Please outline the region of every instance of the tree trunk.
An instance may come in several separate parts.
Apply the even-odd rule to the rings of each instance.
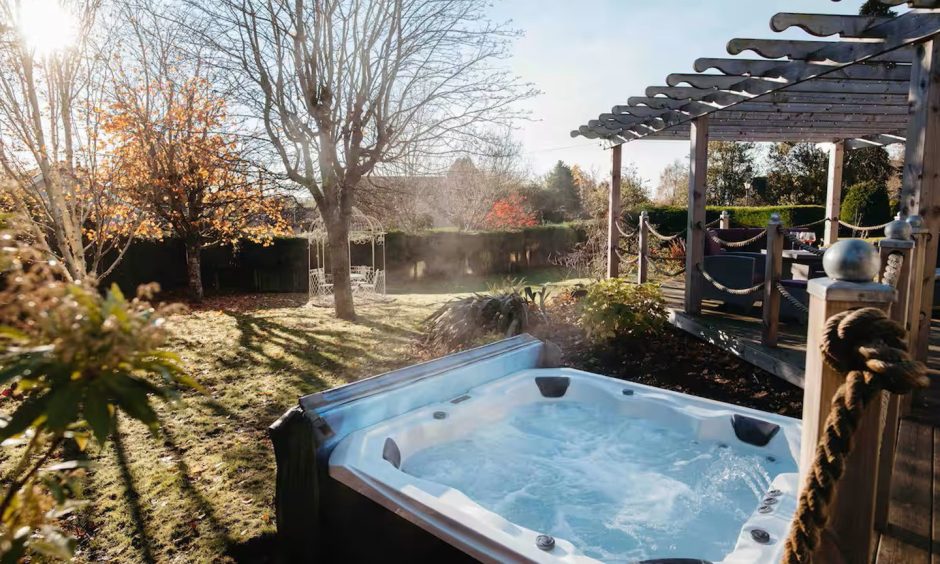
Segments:
[[[331,272],[333,277],[333,286],[334,304],[336,316],[341,319],[353,321],[356,317],[351,286],[350,271],[348,232],[348,220],[341,218],[325,221],[330,249]]]
[[[201,276],[201,244],[197,241],[187,241],[185,245],[186,255],[188,286],[189,296],[192,301],[199,302],[203,299],[203,288]]]

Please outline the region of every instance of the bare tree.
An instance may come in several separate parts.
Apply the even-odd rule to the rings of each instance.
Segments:
[[[659,182],[656,189],[656,200],[661,203],[669,205],[679,206],[683,206],[687,204],[688,194],[688,163],[681,159],[676,159],[662,170],[660,174]]]
[[[71,279],[96,283],[116,266],[141,224],[144,212],[131,206],[111,186],[111,171],[102,155],[98,109],[103,105],[107,91],[108,38],[103,33],[101,0],[68,0],[61,2],[23,2],[19,0],[0,0],[0,171],[9,178],[7,201],[33,223],[28,227],[39,245],[51,256],[61,261]]]
[[[506,123],[519,113],[516,102],[535,93],[499,65],[515,32],[486,18],[487,0],[220,0],[211,6],[191,0],[191,6],[209,16],[207,37],[221,50],[242,87],[243,102],[260,121],[289,178],[310,191],[324,220],[331,250],[336,316],[354,319],[347,250],[348,223],[361,181],[382,165],[419,154],[430,160],[453,154],[489,125]]]

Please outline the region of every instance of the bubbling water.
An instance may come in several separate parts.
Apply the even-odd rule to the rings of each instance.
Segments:
[[[570,541],[583,555],[609,562],[626,562],[654,558],[696,558],[717,561],[733,550],[740,528],[757,505],[775,474],[796,470],[790,463],[770,461],[753,450],[697,440],[679,431],[592,405],[573,402],[539,402],[519,408],[500,421],[481,426],[458,440],[431,446],[405,459],[402,470],[417,477],[457,489],[480,505],[523,527]]]

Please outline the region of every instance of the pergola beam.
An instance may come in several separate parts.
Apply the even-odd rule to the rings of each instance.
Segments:
[[[736,38],[728,42],[726,51],[733,56],[749,50],[768,59],[787,58],[791,60],[814,62],[828,62],[843,64],[854,62],[861,55],[879,62],[906,63],[910,61],[914,51],[906,47],[898,47],[891,50],[885,49],[885,42],[867,42],[863,43],[791,40]],[[891,22],[890,18],[885,22],[872,28],[877,29]]]
[[[907,80],[875,80],[831,79],[822,77],[801,83],[790,85],[785,91],[790,92],[837,93],[856,94],[907,94]],[[667,76],[666,81],[668,86],[674,87],[686,84],[695,88],[725,90],[734,92],[733,88],[746,78],[751,78],[743,75],[727,75],[684,73],[674,73]],[[756,88],[748,93],[757,94],[773,90],[787,84],[785,81],[767,78],[753,79],[751,83],[762,84],[764,88]]]
[[[836,35],[845,38],[868,38],[873,36],[867,30],[886,21],[888,17],[819,14],[795,13],[782,12],[774,15],[771,20],[770,27],[774,32],[782,32],[792,27],[799,27],[809,34],[818,37],[825,37]]]
[[[834,91],[830,92],[812,92],[793,90],[775,91],[760,95],[735,92],[710,88],[651,86],[645,90],[646,98],[654,98],[661,95],[674,100],[707,101],[713,105],[726,106],[742,102],[783,103],[787,102],[798,103],[838,103],[858,105],[907,105],[906,93],[859,93]],[[675,109],[685,109],[684,105]]]
[[[786,64],[794,68],[800,68],[805,74],[818,74],[819,78],[861,80],[910,81],[910,65],[889,63],[867,62],[863,65],[854,65],[836,69],[829,65],[795,62],[787,63],[775,60],[759,60],[736,58],[705,58],[696,59],[694,63],[694,71],[699,72],[715,69],[727,75],[742,76],[753,78],[783,78],[781,65]],[[787,84],[791,81],[783,81]]]

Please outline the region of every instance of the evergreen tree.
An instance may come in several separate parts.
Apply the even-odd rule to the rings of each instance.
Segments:
[[[883,3],[879,0],[866,0],[866,2],[860,7],[859,14],[863,16],[888,16],[893,17],[897,15],[890,7],[890,6]]]
[[[563,221],[581,217],[583,210],[578,187],[571,169],[567,164],[560,160],[545,178],[543,191],[545,192],[543,200],[545,208],[541,210],[546,221]]]
[[[846,151],[843,170],[843,186],[849,186],[866,181],[874,181],[880,184],[886,184],[896,171],[887,150],[882,147],[869,147],[865,148]]]
[[[708,164],[706,177],[707,183],[707,200],[710,205],[731,205],[742,203],[747,191],[747,186],[752,180],[755,174],[754,150],[756,146],[752,143],[745,143],[716,141],[708,144]]]
[[[828,153],[812,143],[798,143],[787,142],[774,144],[767,155],[767,203],[786,204],[821,204],[825,202],[828,174]]]

